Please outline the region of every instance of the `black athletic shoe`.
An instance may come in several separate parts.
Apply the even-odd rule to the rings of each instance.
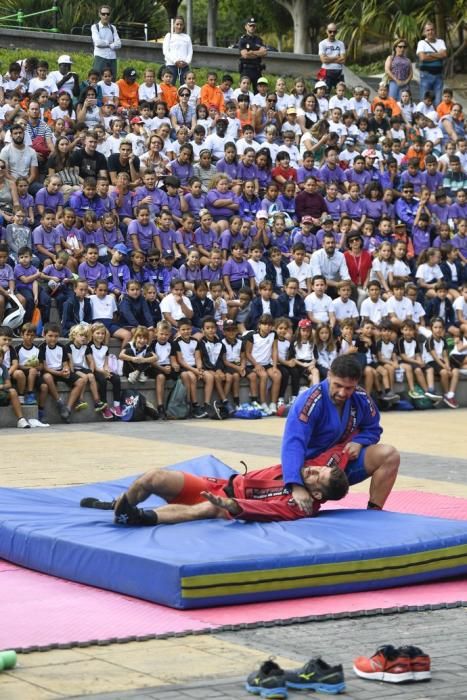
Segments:
[[[193,407],[193,418],[198,419],[203,419],[207,417],[208,413],[204,406],[203,406],[198,405]]]
[[[345,688],[344,674],[342,665],[330,666],[320,658],[310,660],[300,669],[285,671],[286,687],[299,690],[302,689],[309,689],[323,693],[334,694],[342,692]]]
[[[284,672],[278,664],[271,660],[268,660],[262,663],[259,670],[251,673],[248,677],[245,686],[248,692],[266,698],[276,698],[280,699],[289,697],[286,685]]]
[[[127,494],[123,494],[118,501],[114,509],[114,523],[121,525],[142,525],[140,509],[134,506],[131,506],[128,501]]]
[[[80,502],[80,507],[86,508],[90,508],[104,510],[114,510],[115,505],[116,501],[115,500],[109,501],[103,501],[96,498],[90,497],[85,497]]]

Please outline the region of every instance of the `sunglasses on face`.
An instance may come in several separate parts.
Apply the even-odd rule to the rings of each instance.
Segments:
[[[100,12],[101,16],[109,16],[110,14],[110,12],[101,12],[101,14]]]
[[[336,31],[338,30],[328,30],[328,34],[336,34]]]
[[[183,97],[190,97],[190,93],[181,93],[180,96]]]

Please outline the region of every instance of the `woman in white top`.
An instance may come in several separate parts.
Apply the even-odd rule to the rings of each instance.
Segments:
[[[185,22],[183,17],[177,16],[173,21],[173,30],[164,37],[163,44],[163,53],[166,66],[172,73],[174,86],[178,80],[181,86],[185,81],[186,75],[189,70],[189,65],[192,59],[193,50],[191,39],[185,32]]]

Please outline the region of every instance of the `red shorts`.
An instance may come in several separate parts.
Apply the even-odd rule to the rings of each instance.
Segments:
[[[194,505],[207,502],[205,498],[201,495],[201,491],[208,491],[214,494],[223,497],[227,497],[224,488],[229,484],[228,480],[219,478],[198,476],[188,473],[182,472],[184,476],[184,483],[181,491],[178,496],[170,501],[171,504],[175,504]]]

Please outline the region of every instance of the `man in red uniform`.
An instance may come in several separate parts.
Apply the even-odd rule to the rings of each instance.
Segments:
[[[311,514],[298,507],[282,478],[281,464],[242,475],[236,474],[228,479],[194,475],[186,472],[154,469],[139,477],[115,503],[102,502],[95,499],[83,499],[81,506],[106,509],[114,507],[114,523],[122,525],[143,525],[172,524],[203,519],[223,518],[262,522],[292,520],[307,517]],[[313,458],[302,467],[303,483],[313,500],[312,516],[316,514],[324,500],[339,500],[348,493],[348,481],[344,471],[348,458],[342,443]],[[162,497],[168,503],[155,509],[141,509],[136,506],[153,494]]]

